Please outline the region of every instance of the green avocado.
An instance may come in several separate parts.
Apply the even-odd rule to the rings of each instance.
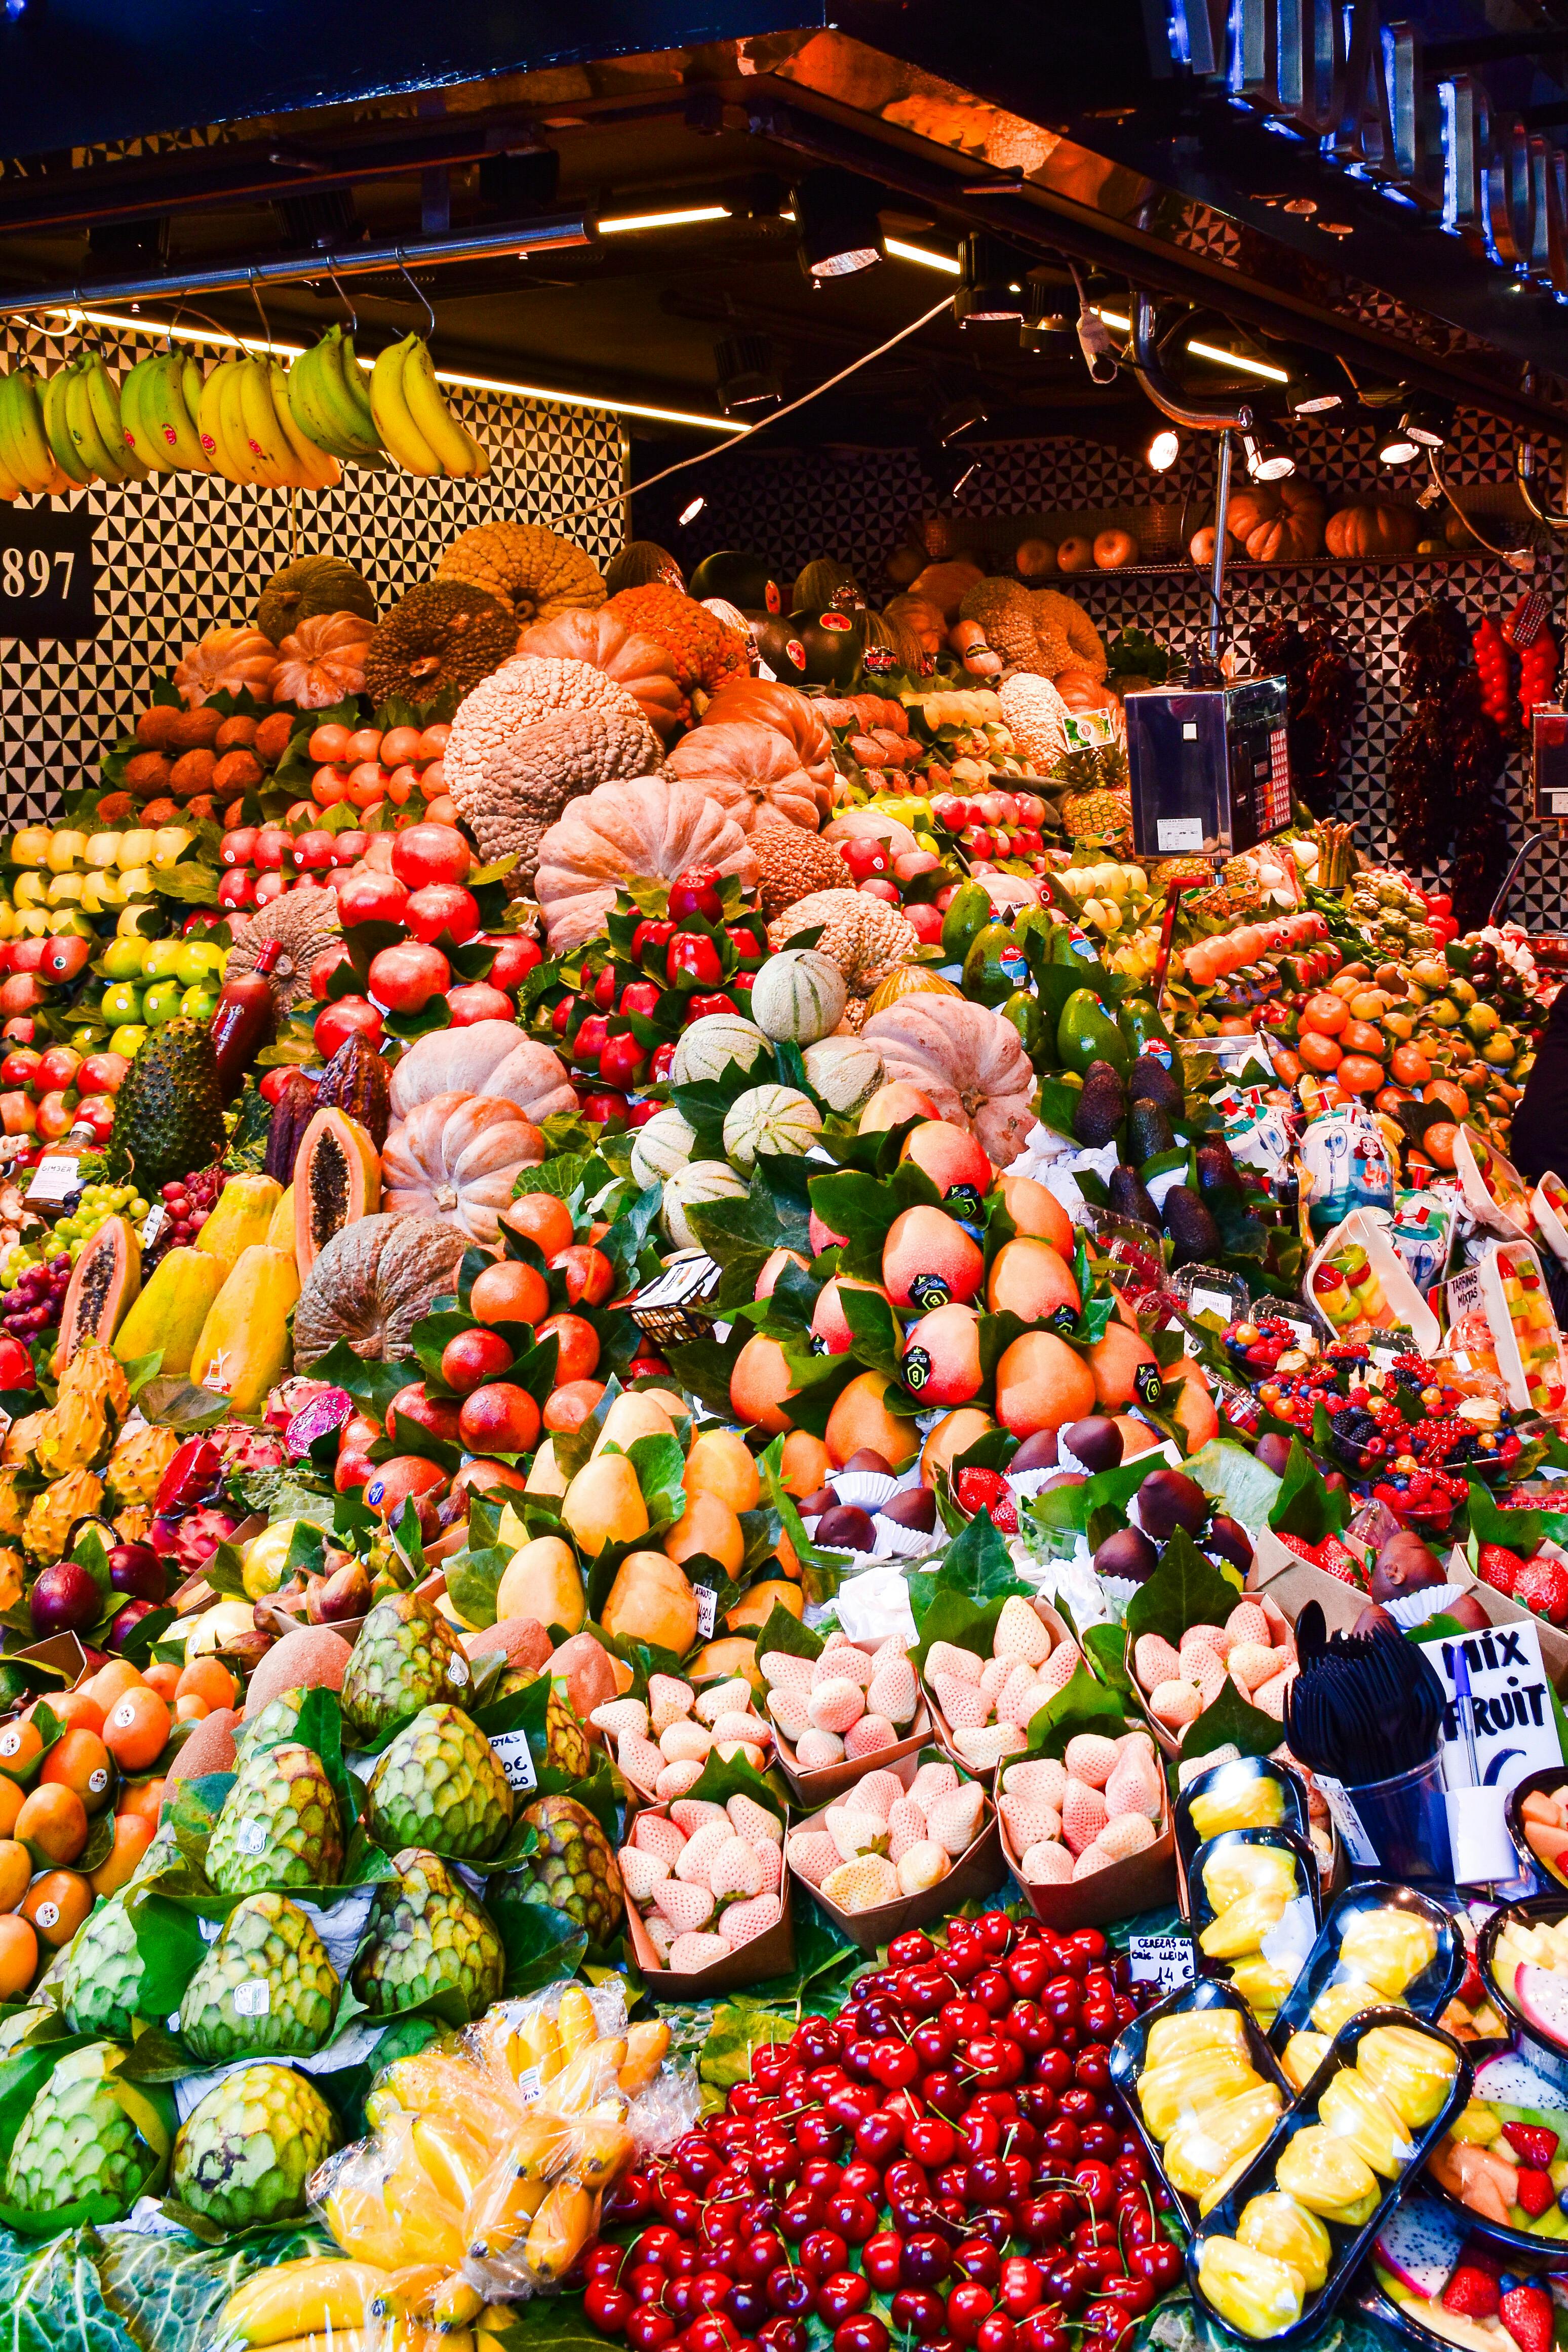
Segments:
[[[1092,1061],[1109,1062],[1120,1077],[1126,1078],[1132,1059],[1120,1028],[1091,987],[1075,990],[1064,1003],[1058,1023],[1057,1049],[1061,1065],[1085,1074]]]
[[[995,919],[989,895],[979,882],[971,880],[960,885],[944,913],[941,943],[946,961],[962,963],[977,935]]]
[[[963,995],[970,1001],[995,1009],[1000,1008],[1028,977],[1024,954],[1009,924],[993,919],[975,935],[964,955],[962,984]]]
[[[1173,1043],[1157,1006],[1147,997],[1131,997],[1123,1002],[1117,1013],[1118,1024],[1134,1058],[1156,1052],[1168,1069],[1173,1057]]]
[[[1032,1064],[1038,1069],[1049,1061],[1049,1043],[1045,1016],[1038,997],[1026,987],[1016,990],[1000,1007],[1002,1016],[1015,1026]]]

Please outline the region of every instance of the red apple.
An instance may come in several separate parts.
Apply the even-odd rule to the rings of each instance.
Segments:
[[[100,1095],[84,1095],[78,1100],[70,1117],[73,1125],[89,1127],[99,1142],[106,1142],[112,1132],[114,1122],[114,1106],[110,1097]]]
[[[68,1097],[64,1092],[57,1090],[44,1093],[37,1105],[37,1131],[45,1141],[58,1139],[68,1132],[74,1121],[74,1107],[68,1107]]]
[[[489,1020],[511,1021],[514,1009],[510,999],[501,991],[486,982],[471,982],[453,988],[448,996],[451,1026],[460,1027]]]
[[[268,870],[260,873],[257,877],[254,887],[255,903],[258,908],[270,903],[289,888],[289,881],[280,870]]]
[[[392,853],[393,873],[413,891],[436,883],[462,883],[473,862],[468,843],[453,826],[422,821],[408,827],[396,837]]]
[[[267,1070],[258,1080],[258,1091],[264,1100],[275,1105],[279,1098],[288,1079],[296,1073],[291,1066],[278,1066]]]
[[[885,877],[872,876],[858,883],[857,887],[860,893],[877,898],[889,904],[896,906],[900,903],[899,893],[896,884]]]
[[[258,830],[251,856],[256,866],[265,872],[280,870],[291,854],[292,837],[284,827],[275,824],[267,824]]]
[[[93,955],[95,943],[86,939],[68,934],[55,934],[46,940],[37,969],[44,979],[58,983],[65,983],[76,979],[86,967]]]
[[[940,945],[942,929],[942,916],[933,903],[905,906],[901,910],[922,944]]]
[[[44,937],[21,939],[15,943],[12,968],[16,973],[35,973],[39,969],[47,941]]]
[[[415,940],[433,943],[445,930],[449,932],[458,945],[476,935],[479,927],[479,906],[470,892],[458,885],[437,882],[416,889],[409,897],[404,919]]]
[[[364,997],[348,996],[326,1006],[314,1022],[312,1034],[317,1052],[327,1061],[352,1034],[361,1034],[372,1046],[379,1045],[383,1035],[383,1018],[380,1011]]]
[[[900,880],[908,881],[923,873],[938,869],[941,862],[934,853],[921,850],[901,853],[894,859],[893,873]]]
[[[0,1013],[8,1015],[28,1013],[39,1008],[46,1000],[46,992],[35,971],[24,971],[11,974],[0,982]]]
[[[218,905],[226,911],[238,911],[255,905],[254,877],[248,868],[236,866],[226,869],[220,877],[218,886]]]
[[[40,1056],[34,1074],[34,1083],[40,1093],[69,1089],[77,1078],[83,1057],[68,1046],[58,1045],[51,1047]]]
[[[77,1075],[79,1087],[96,1095],[111,1096],[117,1092],[130,1066],[129,1058],[118,1054],[101,1050],[84,1056]]]
[[[419,1013],[436,995],[447,993],[452,981],[447,958],[431,945],[409,940],[384,950],[373,959],[368,975],[373,1000],[397,1013]]]
[[[600,1089],[578,1091],[579,1107],[584,1118],[591,1122],[615,1130],[626,1127],[627,1116],[626,1097],[617,1093]]]

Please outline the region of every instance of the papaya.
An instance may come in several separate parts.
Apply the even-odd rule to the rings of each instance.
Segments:
[[[283,1190],[274,1207],[265,1239],[268,1246],[293,1252],[296,1246],[294,1213],[294,1192],[291,1184]]]
[[[110,1216],[100,1226],[79,1255],[65,1298],[54,1362],[57,1377],[84,1347],[94,1340],[110,1344],[122,1318],[137,1297],[141,1286],[141,1247],[134,1229],[123,1216]]]
[[[226,1279],[245,1247],[268,1241],[272,1218],[284,1189],[275,1179],[263,1175],[243,1174],[230,1177],[225,1183],[216,1204],[204,1222],[195,1238],[195,1248],[216,1258]]]
[[[177,1247],[166,1253],[122,1320],[113,1339],[113,1351],[123,1362],[132,1362],[158,1349],[162,1354],[161,1373],[184,1377],[188,1372],[205,1319],[225,1281],[225,1271],[217,1257],[198,1247]]]
[[[289,1361],[289,1318],[300,1292],[299,1273],[290,1254],[258,1243],[244,1249],[205,1318],[190,1367],[190,1377],[196,1384],[229,1397],[234,1412],[242,1414],[257,1411]]]
[[[301,1139],[293,1171],[296,1260],[300,1279],[309,1272],[324,1246],[345,1225],[379,1212],[381,1191],[380,1156],[370,1132],[341,1109],[331,1106],[313,1115]]]

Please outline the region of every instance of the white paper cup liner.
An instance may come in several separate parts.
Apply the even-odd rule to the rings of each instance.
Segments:
[[[1125,1605],[1142,1587],[1136,1580],[1111,1576],[1100,1576],[1099,1580],[1107,1598]]]
[[[1006,1485],[1016,1496],[1026,1499],[1031,1499],[1038,1494],[1049,1479],[1058,1475],[1057,1470],[1043,1467],[1005,1474]]]
[[[910,1528],[879,1517],[876,1522],[877,1540],[874,1556],[879,1559],[891,1557],[913,1559],[941,1549],[948,1539],[940,1528],[929,1532]]]
[[[900,1481],[892,1474],[839,1473],[830,1482],[841,1503],[854,1505],[871,1512],[899,1489]]]
[[[1427,1588],[1383,1604],[1402,1629],[1424,1623],[1431,1616],[1439,1613],[1458,1597],[1462,1589],[1452,1584]]]

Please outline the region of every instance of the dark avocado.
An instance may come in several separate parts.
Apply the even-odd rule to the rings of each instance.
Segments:
[[[1127,1118],[1128,1151],[1133,1165],[1140,1165],[1174,1147],[1176,1139],[1169,1114],[1156,1103],[1145,1099],[1134,1101]]]
[[[1147,1101],[1157,1105],[1173,1119],[1183,1115],[1184,1108],[1184,1095],[1179,1076],[1153,1056],[1144,1055],[1136,1060],[1130,1075],[1128,1092],[1131,1101]]]
[[[1240,1190],[1240,1178],[1228,1146],[1222,1139],[1209,1139],[1198,1145],[1195,1155],[1199,1192],[1205,1196],[1228,1189]]]
[[[1163,1202],[1163,1223],[1174,1244],[1173,1264],[1177,1266],[1193,1261],[1211,1262],[1222,1253],[1222,1239],[1211,1212],[1202,1199],[1187,1186],[1178,1185],[1166,1192]]]
[[[1108,1185],[1108,1206],[1114,1215],[1143,1223],[1159,1230],[1160,1216],[1153,1202],[1133,1169],[1126,1166],[1119,1166],[1111,1171]]]
[[[1088,1149],[1098,1149],[1112,1140],[1126,1116],[1126,1101],[1121,1076],[1110,1063],[1096,1060],[1089,1066],[1073,1114],[1074,1139]]]

